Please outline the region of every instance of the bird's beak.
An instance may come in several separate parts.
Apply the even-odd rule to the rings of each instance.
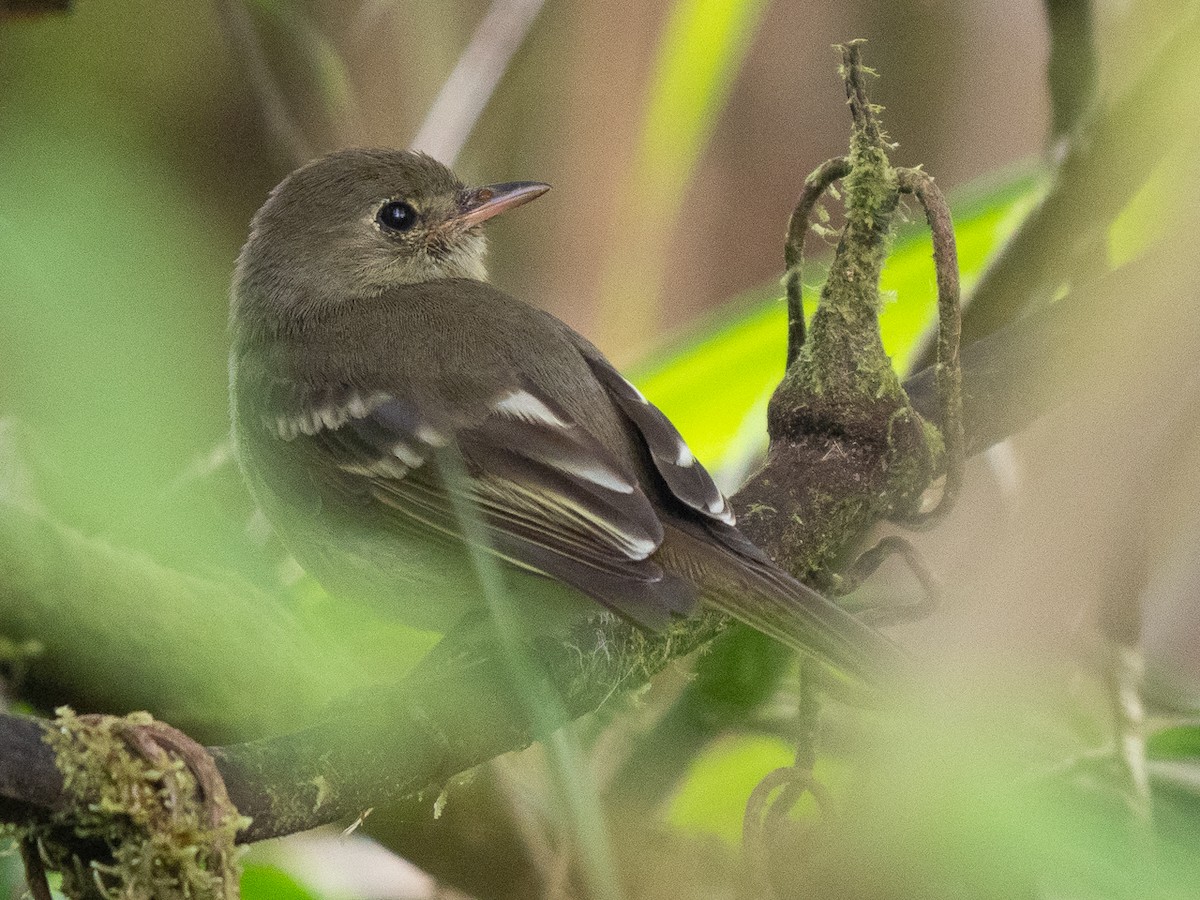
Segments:
[[[507,210],[526,203],[539,197],[550,189],[550,185],[537,182],[510,182],[484,186],[466,192],[460,207],[462,211],[452,219],[453,223],[465,229],[479,224]]]

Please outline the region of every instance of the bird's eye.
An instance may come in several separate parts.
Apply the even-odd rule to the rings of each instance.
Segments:
[[[388,230],[400,232],[410,229],[417,222],[417,211],[409,204],[402,201],[390,201],[382,206],[377,215],[377,220],[382,227]]]

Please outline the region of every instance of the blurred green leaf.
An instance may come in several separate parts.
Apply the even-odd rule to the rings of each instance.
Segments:
[[[241,881],[241,897],[245,900],[319,900],[319,896],[303,887],[284,871],[273,866],[258,864],[247,864],[244,869]]]
[[[228,260],[215,253],[207,221],[194,205],[184,202],[168,167],[147,154],[82,133],[66,143],[53,133],[25,131],[23,138],[0,139],[0,181],[11,186],[6,209],[22,243],[0,245],[0,294],[6,298],[0,313],[5,367],[0,383],[6,409],[42,436],[55,457],[46,468],[68,518],[110,528],[125,516],[134,515],[183,467],[194,448],[209,444],[226,428],[221,367]],[[64,209],[88,222],[86,240],[64,223]],[[8,259],[31,257],[32,267],[9,266]],[[191,253],[184,253],[178,234],[192,235]]]
[[[17,897],[24,884],[21,861],[14,842],[9,838],[0,838],[0,896],[11,897]]]
[[[713,745],[697,759],[681,788],[671,801],[666,818],[671,825],[687,833],[715,833],[734,847],[741,843],[742,820],[748,797],[761,779],[774,769],[792,764],[796,752],[781,739],[765,736],[729,738]]]
[[[683,337],[674,346],[633,372],[641,388],[677,425],[699,458],[717,469],[757,449],[765,439],[766,400],[783,374],[786,336],[786,308],[774,286],[750,292]],[[896,297],[882,312],[881,325],[885,345],[901,370],[908,364],[933,317],[936,305],[936,289],[929,236],[921,221],[901,230],[881,278],[881,290]],[[955,228],[964,289],[972,285],[997,247],[1014,231],[1041,191],[1041,179],[1025,172],[977,190],[954,203]],[[809,264],[806,280],[810,311],[824,274],[819,264]],[[753,436],[750,442],[735,440],[731,453],[726,450],[739,433]]]
[[[1185,144],[1174,146],[1163,161],[1158,164],[1109,229],[1108,252],[1111,265],[1118,267],[1133,261],[1151,244],[1168,233],[1172,224],[1178,222],[1185,205],[1192,201],[1187,191],[1179,191],[1179,184],[1194,179],[1195,162],[1189,157],[1190,147]]]
[[[795,759],[796,749],[781,738],[764,735],[739,735],[727,738],[711,747],[695,761],[687,778],[671,801],[666,816],[668,823],[686,833],[717,835],[733,847],[740,846],[747,799],[762,778],[775,769],[792,765]],[[844,760],[826,755],[816,762],[815,773],[817,779],[827,786],[837,785],[850,771]],[[810,797],[805,797],[793,811],[793,816],[809,815],[815,807]]]
[[[1159,760],[1200,759],[1200,725],[1185,725],[1166,728],[1151,734],[1147,740],[1147,754],[1149,758]]]

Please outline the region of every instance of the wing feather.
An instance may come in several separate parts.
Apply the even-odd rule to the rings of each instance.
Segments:
[[[662,628],[673,615],[690,615],[696,602],[694,589],[678,577],[668,574],[650,558],[663,541],[663,527],[651,502],[630,469],[561,408],[530,385],[498,394],[478,416],[458,422],[430,419],[414,403],[383,392],[328,391],[294,408],[297,412],[268,424],[280,439],[291,441],[312,441],[355,490],[411,525],[415,521],[441,534],[463,539],[449,492],[458,492],[473,503],[488,531],[490,550],[514,565],[560,579],[643,625]],[[461,465],[447,470],[445,453],[460,453]],[[465,478],[446,478],[443,472],[465,470]]]
[[[643,437],[658,472],[674,497],[701,516],[728,526],[734,526],[736,521],[730,505],[709,474],[695,457],[678,431],[666,416],[652,404],[604,358],[589,348],[582,348],[588,364],[617,406]]]

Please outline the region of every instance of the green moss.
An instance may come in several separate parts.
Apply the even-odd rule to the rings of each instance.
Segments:
[[[933,422],[922,420],[925,442],[936,469],[941,469],[941,461],[946,449],[944,437],[941,431]]]
[[[778,512],[777,508],[768,504],[760,503],[751,503],[745,510],[740,513],[740,517],[743,519],[775,514]]]
[[[772,436],[821,454],[823,442],[833,449],[845,444],[857,449],[853,477],[836,483],[838,497],[811,495],[799,510],[807,521],[791,518],[782,554],[794,573],[822,578],[873,519],[908,512],[928,485],[944,447],[940,433],[925,426],[913,408],[883,344],[878,319],[881,308],[880,275],[889,248],[892,222],[898,205],[900,177],[887,156],[890,146],[876,116],[880,108],[866,101],[863,80],[868,71],[858,63],[857,47],[842,48],[853,122],[848,172],[842,180],[845,202],[845,224],[805,342],[771,402],[778,414]]]
[[[64,776],[64,792],[72,801],[71,808],[57,815],[52,829],[38,836],[54,868],[63,874],[63,891],[71,898],[96,896],[100,887],[106,896],[128,900],[220,900],[238,895],[237,832],[249,823],[229,805],[221,809],[217,798],[202,798],[194,775],[178,758],[163,756],[167,763],[161,767],[130,749],[128,735],[155,724],[147,712],[122,717],[100,716],[79,717],[64,706],[46,738],[56,754],[56,764]],[[104,856],[81,858],[82,847],[93,853],[97,846],[104,847]],[[74,835],[69,844],[48,835]]]
[[[785,549],[791,571],[802,580],[820,583],[834,570],[839,559],[858,536],[870,512],[870,505],[862,496],[837,496],[819,491],[811,497],[811,522],[820,524],[816,534],[800,517],[793,515],[787,534],[792,542]]]

